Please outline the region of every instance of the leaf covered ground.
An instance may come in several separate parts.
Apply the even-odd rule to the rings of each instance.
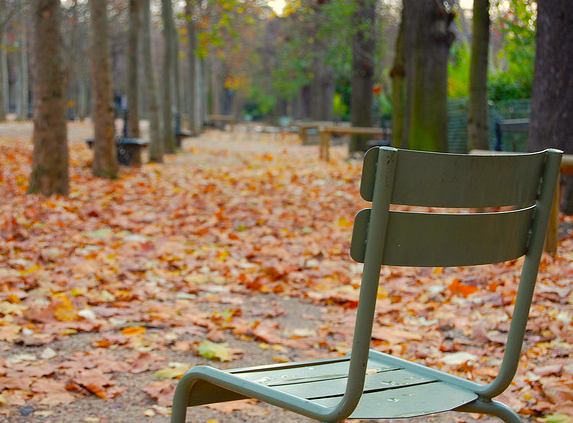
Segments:
[[[192,365],[206,362],[223,368],[341,355],[349,351],[362,267],[349,259],[348,252],[353,215],[365,205],[358,192],[361,162],[342,160],[343,150],[336,150],[333,164],[318,162],[316,147],[302,147],[289,138],[241,133],[231,136],[216,131],[186,142],[184,151],[161,165],[146,165],[139,169],[124,169],[116,182],[92,178],[89,164],[91,153],[80,140],[90,131],[87,124],[71,124],[71,193],[69,198],[44,198],[25,194],[30,166],[29,124],[11,124],[0,136],[0,421],[93,422],[166,422],[173,388],[181,374]],[[469,268],[383,268],[373,340],[373,347],[486,383],[495,375],[501,359],[519,275],[520,261]],[[544,256],[520,366],[515,382],[501,399],[532,421],[567,421],[566,415],[573,415],[572,315],[573,243],[570,219],[562,219],[562,239],[557,257]],[[308,421],[300,417],[249,401],[198,408],[190,412],[190,421]],[[421,421],[472,421],[479,416],[450,415]]]

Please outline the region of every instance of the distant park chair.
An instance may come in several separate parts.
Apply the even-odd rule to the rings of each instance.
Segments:
[[[343,358],[263,366],[223,371],[207,366],[197,366],[186,373],[177,386],[174,399],[172,423],[184,423],[187,407],[248,398],[254,398],[323,422],[337,422],[349,417],[362,419],[407,418],[453,410],[494,415],[506,422],[521,422],[518,414],[503,404],[492,399],[506,390],[516,373],[538,270],[545,234],[562,153],[551,149],[538,153],[504,156],[477,156],[420,152],[381,147],[369,150],[365,157],[360,191],[363,198],[372,202],[372,208],[361,210],[355,218],[351,248],[352,259],[364,263],[363,275],[351,354]],[[525,256],[510,329],[499,373],[492,382],[484,385],[370,349],[370,345],[381,266],[465,266],[495,263],[516,259]],[[503,207],[507,211],[450,213],[431,213],[396,211],[390,209],[390,204],[450,208],[478,209]]]

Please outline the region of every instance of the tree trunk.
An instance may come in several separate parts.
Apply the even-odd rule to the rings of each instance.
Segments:
[[[8,67],[7,52],[4,43],[6,38],[5,29],[7,14],[7,9],[6,0],[0,0],[0,21],[2,24],[0,27],[0,122],[6,121],[6,114],[8,110],[9,89],[8,76]]]
[[[532,99],[528,146],[530,151],[536,151],[549,147],[561,149],[567,154],[573,154],[573,142],[571,138],[570,122],[573,117],[573,66],[573,15],[571,11],[571,4],[569,0],[545,0],[538,2],[535,69]],[[573,213],[573,183],[568,176],[563,191],[561,207],[564,212],[569,214]]]
[[[35,107],[34,119],[32,172],[30,176],[29,193],[40,193],[46,195],[58,194],[67,195],[69,190],[67,132],[65,114],[64,78],[61,53],[62,38],[60,32],[60,0],[35,0],[33,12],[35,35],[34,45],[35,67],[34,89]]]
[[[6,121],[6,100],[8,96],[7,65],[7,59],[6,50],[3,45],[4,39],[4,31],[0,28],[0,122]],[[2,17],[2,11],[0,8],[0,20]],[[4,6],[0,1],[0,7]]]
[[[174,104],[175,120],[180,119],[181,109],[181,98],[182,94],[180,88],[180,71],[179,48],[179,44],[178,33],[174,23],[173,26],[173,32],[172,36],[173,44],[173,52],[172,50],[173,58],[173,77],[173,100]]]
[[[204,73],[204,61],[196,56],[195,61],[195,79],[194,83],[195,91],[195,95],[193,102],[195,109],[195,118],[194,127],[196,131],[196,134],[200,134],[203,128],[203,123],[205,119],[205,114],[206,110],[205,105],[205,100],[206,96],[205,94]]]
[[[392,145],[397,148],[406,148],[405,138],[404,140],[405,112],[405,86],[404,82],[405,74],[404,39],[404,10],[402,8],[401,19],[396,40],[394,61],[393,66],[390,72],[390,76],[392,80]]]
[[[489,13],[489,0],[474,0],[473,13],[471,55],[469,89],[468,122],[468,131],[469,145],[470,149],[480,149],[485,150],[489,149],[489,140],[487,90],[488,55],[489,45],[489,28],[490,24]]]
[[[118,166],[116,153],[112,82],[108,42],[107,0],[89,0],[91,16],[92,41],[91,50],[94,105],[93,116],[95,137],[94,148],[94,156],[92,169],[95,176],[110,178],[117,178]]]
[[[409,149],[435,151],[447,151],[447,65],[450,45],[453,40],[453,35],[449,28],[454,15],[445,9],[444,3],[431,0],[404,0],[406,56],[407,104],[407,145]]]
[[[146,95],[148,103],[149,132],[150,144],[149,159],[153,162],[163,162],[163,156],[164,150],[160,124],[160,113],[157,95],[151,50],[150,0],[142,0],[143,16],[142,34],[143,52],[143,62],[145,78]]]
[[[334,88],[334,81],[332,71],[324,64],[324,58],[318,58],[315,59],[313,67],[315,74],[314,78],[309,87],[310,94],[309,107],[309,115],[312,120],[321,121],[327,121],[332,120]],[[318,48],[317,51],[325,51],[321,48]]]
[[[88,84],[86,76],[87,72],[85,60],[72,60],[71,68],[73,73],[71,76],[73,83],[72,89],[74,96],[74,101],[75,117],[82,121],[87,117],[89,112],[88,89]],[[73,23],[71,48],[77,57],[82,57],[85,53],[84,43],[85,43],[83,27],[85,22],[81,22],[78,10],[78,0],[74,0],[72,8]]]
[[[222,114],[222,99],[223,95],[222,76],[222,65],[220,61],[215,57],[212,54],[209,58],[209,70],[206,74],[210,76],[210,114],[216,115],[218,114]]]
[[[185,7],[186,22],[188,41],[188,55],[189,81],[189,95],[190,99],[189,118],[188,117],[191,132],[194,134],[198,134],[197,121],[197,103],[196,98],[198,94],[197,85],[197,67],[196,46],[197,42],[196,35],[196,28],[193,20],[194,12],[193,14],[194,0],[186,0]]]
[[[139,69],[138,60],[138,31],[140,24],[140,0],[129,0],[129,25],[128,48],[127,93],[128,115],[128,137],[136,138],[140,137],[139,119],[138,82]]]
[[[173,100],[172,96],[173,88],[173,58],[174,40],[173,42],[174,27],[173,12],[171,0],[162,0],[163,35],[164,41],[163,81],[163,141],[164,148],[166,153],[175,153],[176,149],[173,119]]]
[[[25,13],[22,17],[22,28],[20,33],[19,48],[20,46],[19,57],[19,67],[20,72],[18,76],[19,80],[19,89],[18,93],[19,99],[19,108],[17,118],[19,120],[24,120],[28,119],[29,103],[29,83],[28,50],[28,44],[27,35],[28,27]]]
[[[357,0],[356,9],[352,21],[352,25],[356,30],[352,40],[352,69],[351,92],[351,125],[357,127],[370,127],[372,123],[373,84],[375,40],[375,14],[376,0]],[[354,135],[349,145],[349,153],[366,150],[368,137]]]

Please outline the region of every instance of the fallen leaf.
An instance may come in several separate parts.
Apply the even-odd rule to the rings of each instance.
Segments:
[[[226,343],[215,343],[208,340],[204,340],[198,345],[197,350],[198,354],[203,357],[209,359],[215,359],[221,361],[231,361],[231,354],[228,347]]]

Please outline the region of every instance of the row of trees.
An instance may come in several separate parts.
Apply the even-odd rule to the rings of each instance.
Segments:
[[[11,16],[28,15],[34,29],[32,57],[34,63],[33,70],[34,131],[33,136],[34,149],[29,191],[46,194],[67,194],[69,189],[66,117],[76,103],[69,100],[75,95],[77,99],[88,90],[74,89],[83,82],[77,78],[70,83],[69,73],[80,66],[77,62],[64,60],[64,47],[62,15],[73,18],[72,33],[79,33],[79,4],[76,0],[66,10],[59,0],[37,0],[28,4],[4,1],[1,11],[11,11]],[[175,29],[172,0],[161,0],[163,51],[161,90],[157,89],[152,40],[152,3],[148,0],[130,0],[128,4],[127,55],[125,78],[127,98],[127,136],[140,137],[140,93],[146,98],[146,113],[150,123],[150,161],[162,162],[164,153],[175,153],[175,113],[181,113],[181,102],[179,67],[178,34]],[[114,91],[112,62],[113,52],[110,48],[110,19],[107,12],[114,10],[114,5],[105,0],[89,0],[87,14],[89,18],[89,53],[91,66],[89,91],[93,102],[92,115],[95,137],[92,169],[95,176],[116,179],[118,172],[115,137]],[[187,0],[185,7],[187,36],[190,76],[193,93],[197,91],[197,60],[193,13],[197,6],[193,0]],[[192,128],[198,120],[198,108],[195,102],[190,108],[189,122]],[[159,90],[163,99],[160,103]]]
[[[10,54],[9,74],[20,65],[22,75],[11,86],[11,99],[19,98],[20,110],[29,95],[15,95],[15,86],[25,86],[24,45],[33,48],[33,96],[38,145],[43,143],[42,120],[71,113],[82,118],[90,109],[95,124],[96,140],[93,169],[97,176],[115,177],[118,169],[115,162],[112,97],[126,93],[128,109],[128,136],[139,137],[139,119],[144,116],[150,123],[150,159],[161,163],[163,154],[175,152],[174,123],[181,116],[193,132],[199,132],[206,113],[263,115],[326,120],[347,116],[354,126],[375,126],[382,110],[391,110],[394,145],[399,147],[440,151],[446,150],[447,97],[452,90],[461,43],[471,46],[466,75],[470,100],[468,129],[472,148],[487,148],[487,126],[488,76],[496,66],[509,70],[529,54],[531,26],[536,13],[532,1],[474,0],[472,23],[468,24],[465,12],[448,0],[403,0],[402,4],[377,0],[288,0],[283,14],[279,19],[266,3],[235,0],[147,0],[33,1],[0,0],[0,34],[8,34],[11,41],[27,38],[28,28],[35,28],[34,38]],[[62,112],[48,106],[42,116],[42,84],[53,85],[60,77]],[[37,19],[51,17],[58,32],[50,42],[51,53],[41,62],[48,38]],[[551,15],[551,23],[566,35],[571,26]],[[553,83],[544,71],[535,75],[540,85]],[[351,150],[364,149],[364,140],[356,139],[349,145]],[[43,185],[32,183],[31,189],[47,193],[67,190],[37,188]],[[34,181],[46,170],[35,160]],[[557,11],[565,0],[545,0]],[[514,44],[521,44],[528,53],[519,57]],[[80,58],[91,55],[91,72]],[[538,69],[545,61],[538,48]],[[496,59],[504,49],[507,62]],[[33,25],[15,25],[33,19]],[[41,6],[50,12],[39,13]],[[507,40],[500,43],[500,33]]]

